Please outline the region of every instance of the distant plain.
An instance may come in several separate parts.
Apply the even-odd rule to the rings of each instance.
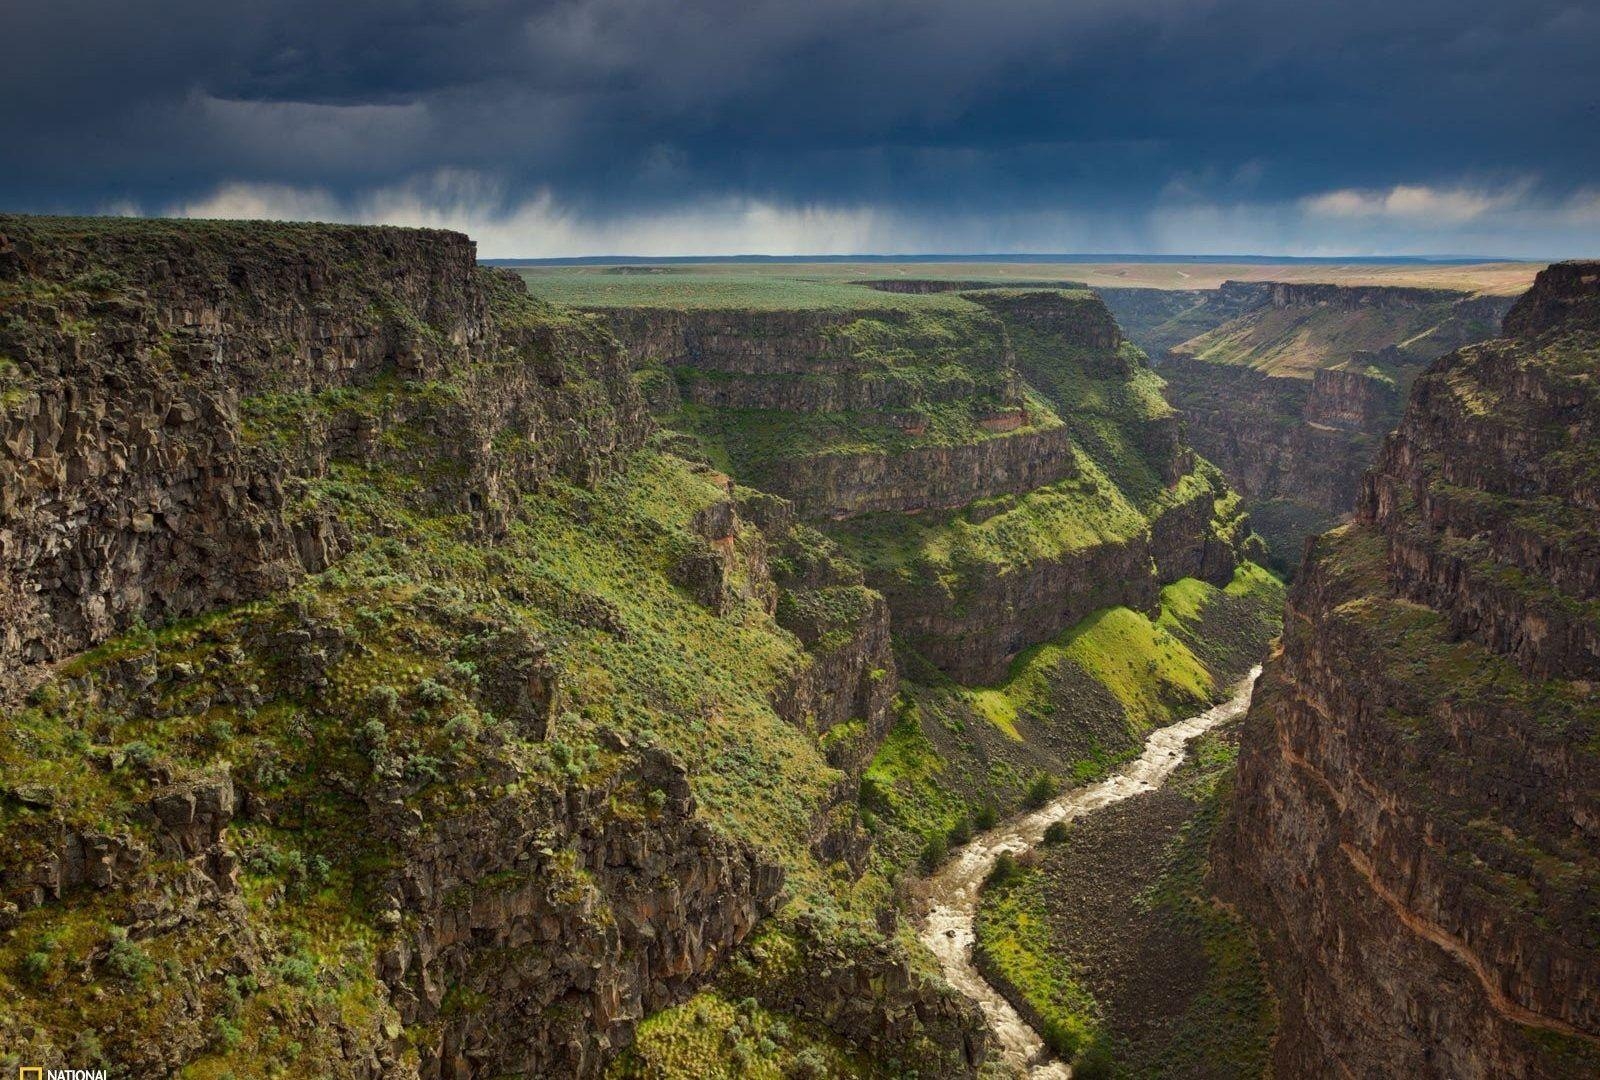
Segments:
[[[909,262],[726,262],[607,265],[515,265],[535,295],[555,302],[583,306],[709,306],[734,308],[857,307],[869,299],[877,306],[895,306],[895,294],[868,292],[851,282],[893,278],[985,281],[998,284],[1079,283],[1098,288],[1215,289],[1225,281],[1272,281],[1444,288],[1510,296],[1526,290],[1544,264],[1521,262],[1321,262],[1300,260],[1281,262]]]

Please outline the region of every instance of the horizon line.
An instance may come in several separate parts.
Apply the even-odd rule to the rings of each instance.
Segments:
[[[667,255],[655,256],[612,254],[552,257],[498,257],[478,259],[481,264],[504,266],[556,266],[763,262],[768,263],[918,263],[965,262],[1091,264],[1095,263],[1268,264],[1293,263],[1332,264],[1405,264],[1472,265],[1500,263],[1527,264],[1561,261],[1557,259],[1478,255],[1353,255],[1307,256],[1246,254],[1213,255],[1108,253],[1032,253],[834,254],[783,255],[750,253],[733,255]]]

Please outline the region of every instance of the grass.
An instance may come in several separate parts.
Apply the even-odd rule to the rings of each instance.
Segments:
[[[1148,519],[1083,451],[1076,451],[1078,475],[993,503],[976,514],[972,510],[932,512],[909,518],[898,514],[867,515],[828,527],[828,532],[852,558],[885,583],[942,583],[953,596],[962,592],[962,580],[973,575],[1002,575],[1045,562],[1061,561],[1095,546],[1127,543],[1148,528]],[[1203,479],[1196,474],[1162,497],[1162,503],[1172,504],[1210,492]]]
[[[978,280],[1003,284],[1050,281],[1102,287],[1183,290],[1216,289],[1225,281],[1279,281],[1449,289],[1514,296],[1526,290],[1543,263],[1389,263],[1265,262],[1235,263],[1201,260],[1177,262],[1030,262],[1024,259],[1004,262],[889,262],[677,263],[644,268],[627,267],[620,273],[607,266],[518,266],[536,294],[557,297],[555,290],[570,290],[571,303],[582,304],[611,287],[623,290],[635,285],[638,294],[647,294],[656,280],[691,276],[703,279],[700,288],[720,284],[727,288],[755,288],[765,283],[795,281],[819,285],[888,278]],[[668,292],[672,286],[663,284],[654,286]]]
[[[1396,363],[1414,368],[1463,344],[1495,336],[1497,327],[1471,310],[1456,306],[1460,296],[1429,299],[1424,294],[1415,305],[1338,307],[1314,305],[1268,306],[1247,313],[1178,346],[1177,352],[1206,362],[1244,366],[1268,375],[1309,379],[1318,368],[1344,366],[1356,352],[1378,352],[1395,346],[1395,358],[1374,371],[1392,382],[1397,372]]]
[[[825,1030],[776,1014],[760,1006],[753,997],[734,1001],[713,990],[697,995],[687,1003],[657,1012],[640,1023],[635,1045],[612,1065],[607,1075],[624,1080],[782,1080],[849,1075],[867,1077],[887,1075],[880,1067],[845,1047]]]
[[[922,405],[892,417],[879,412],[802,413],[773,409],[711,408],[686,404],[671,420],[673,425],[697,437],[742,480],[759,486],[803,459],[830,457],[891,456],[932,447],[947,447],[1035,433],[1061,427],[1061,422],[1052,407],[1035,397],[1028,400],[1030,423],[1002,434],[986,429],[980,421],[1006,406],[1001,400],[970,399]],[[919,429],[914,433],[907,429],[913,420]]]
[[[1136,754],[1147,731],[1203,709],[1219,698],[1259,655],[1278,628],[1283,598],[1281,581],[1247,562],[1222,589],[1194,579],[1183,579],[1162,590],[1160,612],[1154,617],[1123,607],[1103,609],[1018,657],[1002,683],[972,688],[949,681],[905,681],[899,718],[874,757],[863,780],[862,805],[872,816],[882,848],[891,862],[904,862],[986,805],[1020,807],[1040,769],[1073,783],[1089,783]],[[984,740],[982,729],[992,730],[998,739]]]
[[[973,306],[952,293],[924,295],[891,294],[835,278],[812,274],[788,275],[729,273],[700,269],[674,270],[655,274],[615,273],[605,269],[527,268],[518,268],[533,295],[559,304],[583,308],[652,308],[745,311],[749,310],[890,311],[967,311]]]
[[[984,889],[975,924],[975,948],[982,952],[984,968],[997,972],[1030,1006],[1041,1036],[1053,1054],[1073,1064],[1075,1076],[1090,1071],[1083,1066],[1100,1056],[1099,1044],[1103,1037],[1098,1005],[1080,982],[1070,960],[1051,941],[1044,891],[1046,883],[1035,870],[1022,870]]]

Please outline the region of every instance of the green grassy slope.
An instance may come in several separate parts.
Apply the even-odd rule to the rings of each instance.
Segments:
[[[1284,589],[1278,580],[1252,564],[1244,564],[1224,589],[1187,578],[1164,588],[1156,617],[1125,608],[1106,608],[1018,657],[1003,683],[969,688],[914,669],[904,687],[900,720],[880,749],[864,779],[863,798],[887,858],[902,863],[961,838],[991,811],[1011,810],[1025,801],[1036,783],[1048,791],[1096,779],[1135,755],[1147,731],[1198,711],[1227,695],[1280,625]]]

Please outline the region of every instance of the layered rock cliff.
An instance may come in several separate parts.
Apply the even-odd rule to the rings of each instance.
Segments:
[[[1105,301],[1131,340],[1159,362],[1169,350],[1265,303],[1270,293],[1270,283],[1226,281],[1217,289],[1197,290],[1100,287],[1094,289]]]
[[[955,293],[950,283],[929,281],[884,290],[928,301],[887,308],[864,292],[860,308],[737,312],[684,305],[599,309],[655,383],[651,394],[671,425],[696,434],[710,457],[745,481],[783,494],[838,537],[889,599],[897,633],[922,657],[965,682],[993,682],[1004,675],[1013,657],[1103,607],[1126,604],[1151,612],[1162,584],[1192,576],[1223,584],[1231,578],[1247,535],[1224,487],[1184,442],[1179,416],[1160,399],[1159,384],[1104,305],[1083,290],[990,288]]]
[[[888,886],[868,872],[855,789],[891,718],[897,679],[884,600],[780,499],[739,489],[715,469],[643,446],[651,426],[624,353],[596,321],[529,299],[517,278],[475,267],[471,241],[451,233],[313,226],[0,218],[0,599],[5,722],[0,734],[0,1046],[6,1062],[158,1073],[351,1076],[595,1075],[635,1038],[642,1018],[683,1001],[715,977],[756,928],[790,941],[819,907],[833,918],[807,940],[869,970],[902,970],[872,998],[890,1015],[937,1016],[956,1036],[908,1023],[870,1032],[819,1007],[792,1043],[914,1056],[930,1074],[970,1073],[984,1054],[978,1018],[917,970],[880,917]]]
[[[1268,664],[1247,722],[1232,816],[1216,845],[1219,885],[1263,930],[1283,1014],[1275,1061],[1282,1075],[1556,1078],[1600,1071],[1600,829],[1595,678],[1599,672],[1600,520],[1592,473],[1600,452],[1595,372],[1600,363],[1600,263],[1574,263],[1547,269],[1504,320],[1509,337],[1452,352],[1417,379],[1400,426],[1365,479],[1356,520],[1313,543],[1291,597],[1281,653]]]

